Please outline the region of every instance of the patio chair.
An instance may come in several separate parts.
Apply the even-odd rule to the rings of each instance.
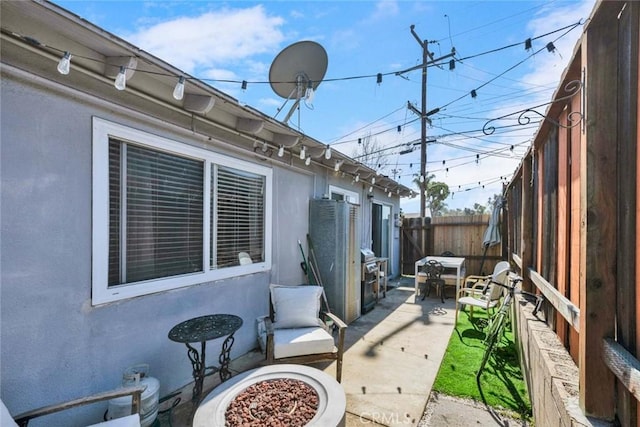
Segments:
[[[128,396],[132,396],[132,414],[127,416],[91,425],[90,427],[140,427],[140,414],[141,396],[147,385],[137,385],[139,386],[124,387],[114,390],[105,392],[43,407],[19,414],[15,417],[11,417],[8,410],[2,401],[0,401],[0,425],[3,427],[26,427],[31,419],[37,418],[54,413],[81,406],[120,397]]]
[[[426,275],[426,279],[424,280],[426,291],[422,291],[422,300],[424,300],[430,293],[432,287],[435,286],[437,294],[440,294],[441,302],[444,303],[444,292],[445,280],[441,276],[444,270],[444,268],[441,263],[435,260],[429,260],[422,268],[422,272]]]
[[[456,300],[455,327],[457,325],[459,306],[469,306],[470,312],[470,317],[473,318],[473,311],[474,307],[485,310],[488,315],[498,304],[503,294],[504,288],[498,284],[504,284],[507,279],[510,270],[510,266],[508,262],[502,261],[495,266],[492,276],[469,276],[465,278],[464,283],[465,287],[459,290]],[[472,286],[467,287],[468,284]]]
[[[333,313],[320,313],[322,287],[313,285],[285,286],[271,284],[270,289],[270,315],[264,318],[264,339],[267,364],[282,363],[297,363],[304,364],[333,360],[337,361],[336,374],[336,381],[341,382],[345,332],[347,325]],[[337,327],[337,339],[332,335],[333,329]]]

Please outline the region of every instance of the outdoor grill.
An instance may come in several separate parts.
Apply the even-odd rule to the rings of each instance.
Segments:
[[[379,269],[375,253],[371,250],[366,248],[361,248],[361,263],[362,267],[361,276],[361,313],[365,313],[374,308],[376,301],[377,284],[379,273]]]

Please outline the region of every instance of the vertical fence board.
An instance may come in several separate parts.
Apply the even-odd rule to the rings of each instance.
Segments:
[[[569,248],[568,238],[570,237],[569,228],[569,175],[570,171],[569,158],[569,130],[564,129],[560,129],[558,136],[558,195],[557,258],[557,289],[564,296],[568,296]],[[558,312],[556,315],[556,332],[563,345],[567,345],[569,328],[567,323]],[[568,115],[568,111],[564,109],[559,118],[560,123],[567,123]]]
[[[615,264],[616,260],[617,178],[616,158],[617,134],[617,93],[618,89],[617,72],[617,26],[611,23],[616,23],[621,4],[617,2],[602,2],[599,14],[595,15],[585,32],[582,54],[584,58],[583,63],[586,67],[586,172],[586,210],[587,220],[585,242],[585,288],[581,295],[580,307],[581,311],[579,362],[580,382],[580,406],[586,414],[600,418],[613,419],[615,412],[615,378],[604,362],[603,353],[603,340],[615,334],[616,285]]]
[[[582,260],[581,243],[583,240],[583,226],[586,222],[586,218],[582,218],[581,202],[582,198],[581,193],[582,172],[581,167],[582,162],[581,157],[582,135],[581,125],[571,128],[570,137],[570,214],[571,220],[569,233],[570,249],[570,255],[569,276],[568,281],[570,285],[569,294],[569,298],[572,303],[579,307],[580,301],[580,291],[583,280],[580,275],[580,268]],[[570,329],[569,338],[569,351],[574,361],[577,363],[579,358],[579,335],[574,329]],[[582,100],[581,96],[575,96],[571,102],[571,108],[572,112],[582,112]]]
[[[618,126],[618,160],[619,170],[625,173],[618,173],[618,213],[617,272],[617,342],[636,357],[635,316],[635,268],[636,236],[635,221],[631,214],[636,210],[635,192],[637,179],[635,160],[636,156],[636,129],[638,73],[637,63],[638,51],[638,5],[634,2],[630,2],[619,15],[618,48]],[[637,401],[627,390],[623,383],[618,383],[616,408],[622,425],[633,425],[637,424],[636,409]]]

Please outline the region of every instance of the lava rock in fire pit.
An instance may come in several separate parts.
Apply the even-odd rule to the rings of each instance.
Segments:
[[[228,406],[225,415],[226,427],[293,427],[304,426],[316,415],[319,400],[316,391],[303,381],[284,378],[262,381],[248,387],[234,398]]]

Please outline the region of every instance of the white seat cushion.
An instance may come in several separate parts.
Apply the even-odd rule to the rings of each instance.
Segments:
[[[334,351],[334,339],[327,331],[320,327],[311,327],[307,328],[301,328],[279,329],[274,329],[274,356],[276,359],[301,355],[317,354],[322,353],[329,353]]]
[[[316,326],[318,321],[320,306],[320,297],[323,289],[319,286],[286,286],[270,284],[271,299],[274,311],[274,328],[299,328]]]

